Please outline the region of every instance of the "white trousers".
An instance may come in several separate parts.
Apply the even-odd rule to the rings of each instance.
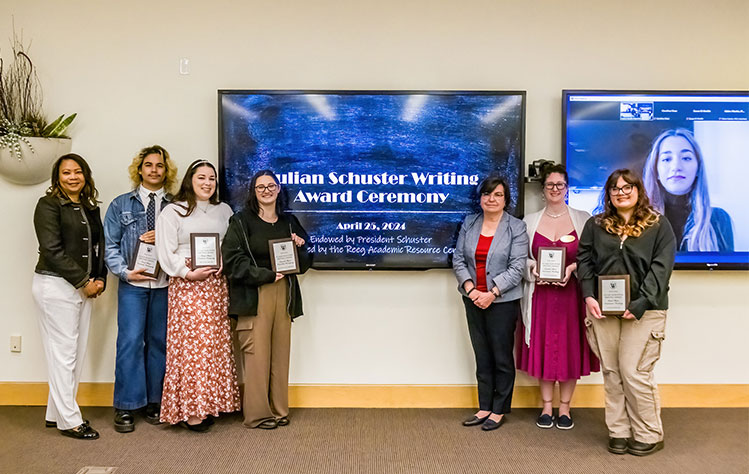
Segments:
[[[46,420],[56,422],[58,429],[64,430],[80,426],[83,421],[80,409],[76,401],[76,397],[86,349],[91,317],[92,299],[86,298],[81,291],[76,289],[63,278],[35,273],[32,284],[32,294],[40,310],[39,321],[40,332],[48,367],[49,393],[47,407]]]

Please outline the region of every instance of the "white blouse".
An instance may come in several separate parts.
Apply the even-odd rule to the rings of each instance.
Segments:
[[[228,227],[229,218],[233,215],[232,209],[225,203],[213,205],[206,201],[198,201],[196,207],[188,217],[181,217],[186,211],[178,204],[187,205],[183,202],[172,203],[162,210],[156,222],[156,246],[159,263],[163,271],[171,276],[178,276],[184,278],[190,270],[186,263],[185,259],[190,257],[190,233],[218,233],[220,241],[222,241]]]

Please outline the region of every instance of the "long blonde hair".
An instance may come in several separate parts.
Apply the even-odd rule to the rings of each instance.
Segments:
[[[168,151],[159,145],[155,145],[141,149],[133,159],[128,168],[129,176],[134,187],[138,187],[142,181],[142,177],[140,173],[143,162],[146,156],[153,154],[159,155],[163,158],[166,170],[166,178],[164,184],[165,191],[173,193],[177,178],[177,167],[171,159]]]
[[[692,132],[682,128],[665,130],[654,140],[643,170],[643,182],[654,208],[663,214],[665,207],[665,196],[667,192],[663,187],[659,178],[657,168],[662,142],[668,137],[682,137],[691,145],[697,160],[698,166],[694,181],[689,192],[689,200],[691,207],[691,212],[686,223],[683,241],[687,241],[687,251],[719,251],[717,234],[711,223],[712,209],[710,203],[707,181],[705,174],[703,154]]]

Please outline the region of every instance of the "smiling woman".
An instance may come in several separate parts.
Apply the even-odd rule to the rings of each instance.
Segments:
[[[228,295],[226,280],[219,269],[205,267],[192,269],[189,260],[191,253],[191,233],[217,233],[220,241],[224,237],[232,211],[228,205],[219,201],[216,195],[216,169],[207,160],[197,160],[190,165],[174,201],[160,213],[156,223],[156,244],[160,266],[169,275],[166,368],[161,406],[161,421],[173,424],[179,423],[193,431],[207,431],[213,423],[212,417],[217,417],[221,413],[237,411],[240,406],[239,394],[229,321],[227,317]]]
[[[692,132],[682,128],[665,130],[654,141],[643,170],[644,187],[650,198],[654,208],[665,215],[672,225],[677,241],[678,251],[712,251],[729,252],[734,250],[733,235],[733,226],[730,216],[721,208],[711,207],[710,202],[704,156]]]
[[[49,396],[46,416],[47,426],[59,428],[61,434],[78,439],[97,439],[99,435],[82,416],[75,398],[86,349],[93,298],[104,292],[106,280],[103,252],[104,237],[97,199],[98,194],[87,162],[80,155],[68,154],[59,158],[53,166],[50,189],[38,202],[34,216],[34,225],[39,245],[39,257],[32,285],[32,293],[40,311],[39,324],[48,367],[49,383]]]

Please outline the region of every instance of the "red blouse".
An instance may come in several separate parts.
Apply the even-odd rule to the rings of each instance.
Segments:
[[[480,235],[475,254],[476,268],[476,289],[483,292],[488,291],[486,279],[486,261],[493,237],[494,236],[488,236]]]

